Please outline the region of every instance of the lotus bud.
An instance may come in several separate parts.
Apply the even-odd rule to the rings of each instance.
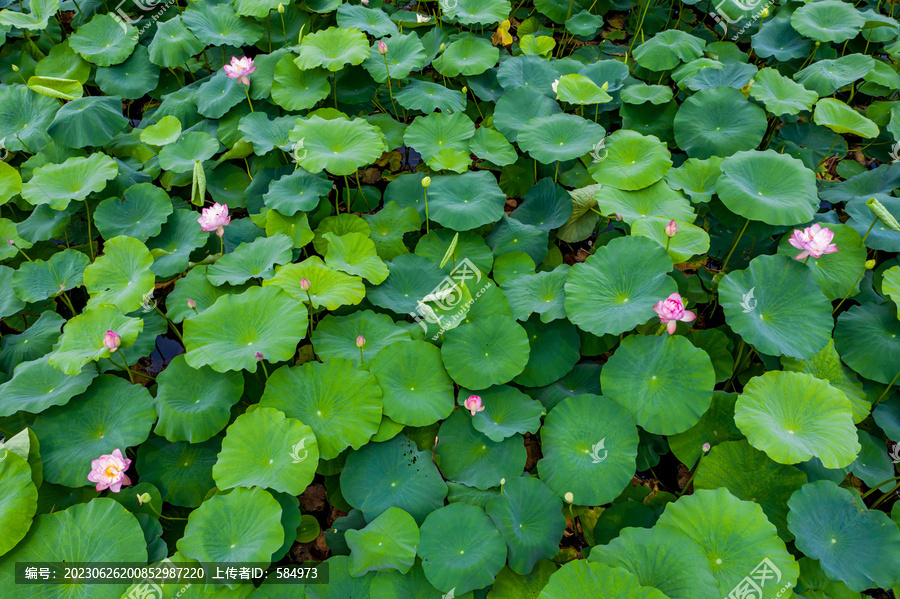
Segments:
[[[565,493],[564,498],[567,503],[572,504],[574,500],[574,496],[572,492],[569,492]]]
[[[279,14],[283,14],[285,10],[283,3],[279,3],[278,8],[277,6],[277,11]]]
[[[502,486],[504,485],[506,481],[505,482],[505,478],[501,478],[500,485]]]
[[[623,219],[623,217],[619,214],[615,214],[615,220],[618,221],[622,221]]]
[[[711,447],[710,443],[706,442],[708,443],[704,443],[702,447],[704,453],[708,453],[710,451]]]
[[[19,73],[19,69],[17,65],[13,64],[14,65],[11,65],[12,70],[16,73]]]
[[[440,52],[444,52],[446,47],[444,43],[442,43],[440,47]]]
[[[868,270],[874,269],[876,265],[876,260],[872,259],[865,261],[865,268]]]
[[[152,498],[150,494],[148,493],[142,493],[144,494],[140,494],[136,495],[139,506],[150,502]]]
[[[6,239],[6,240],[9,245],[15,245],[15,241],[13,239],[9,238]]]
[[[263,360],[264,358],[264,356],[262,352],[261,351],[257,351],[256,353],[255,351],[255,358],[258,362]]]
[[[461,90],[464,95],[467,94],[468,90],[467,87],[464,86]]]
[[[482,400],[479,396],[475,395],[471,395],[464,403],[465,408],[469,411],[472,416],[475,416],[475,414],[484,410],[484,406],[482,404]]]
[[[311,288],[311,284],[309,280],[304,277],[302,277],[299,284],[302,290],[307,291]]]
[[[386,55],[388,51],[387,47],[384,41],[379,41],[378,44],[378,52],[382,55]]]
[[[188,307],[194,310],[196,309],[196,302],[191,298],[187,298],[187,303]]]
[[[431,178],[428,176],[426,176],[422,179],[421,184],[423,188],[427,188],[429,187],[431,183]]]
[[[605,81],[601,87],[601,88],[603,91],[607,91],[609,86],[609,82],[607,80],[606,83]]]
[[[895,231],[900,231],[900,224],[894,217],[877,199],[873,197],[865,203],[874,215],[888,228]]]
[[[769,12],[769,8],[767,5],[760,14],[761,18],[765,18],[768,16]]]
[[[666,235],[670,238],[674,237],[678,231],[678,226],[675,220],[670,220],[668,224],[665,227],[665,231]]]
[[[359,335],[356,339],[356,346],[360,349],[364,347],[366,342],[365,338],[361,335]]]
[[[103,342],[104,346],[112,352],[114,352],[120,347],[121,343],[121,339],[120,335],[115,332],[111,330],[107,330],[104,337]]]

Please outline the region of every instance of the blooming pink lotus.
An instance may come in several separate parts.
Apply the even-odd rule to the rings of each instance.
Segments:
[[[839,251],[838,247],[832,242],[834,235],[833,231],[817,223],[803,230],[795,229],[792,234],[789,240],[790,245],[802,251],[796,256],[795,260],[802,260],[810,256],[818,258],[825,254],[835,253]]]
[[[109,352],[114,352],[120,347],[121,343],[121,339],[120,335],[115,332],[116,331],[109,330],[105,333],[103,342],[105,347],[111,351]]]
[[[96,491],[102,491],[108,488],[115,493],[120,492],[122,485],[130,485],[131,482],[125,471],[130,467],[132,460],[125,458],[117,447],[111,454],[101,455],[99,459],[92,460],[92,469],[87,477],[89,481],[96,483]]]
[[[482,404],[482,400],[479,396],[475,395],[471,395],[464,403],[465,408],[469,411],[472,416],[473,416],[478,412],[484,411],[484,407]]]
[[[224,227],[230,224],[230,217],[228,213],[228,208],[227,204],[223,204],[215,203],[214,205],[203,209],[200,216],[197,220],[201,225],[203,231],[211,231],[216,230],[218,234],[221,238],[224,234]]]
[[[685,310],[685,302],[678,292],[670,295],[666,300],[660,301],[652,309],[658,314],[661,323],[666,324],[667,331],[670,335],[675,333],[677,321],[692,322],[697,318],[694,312]]]
[[[250,82],[248,76],[254,72],[257,68],[254,64],[254,60],[245,56],[239,59],[236,57],[232,57],[230,65],[224,65],[223,68],[227,76],[232,79],[236,79],[245,85],[249,86]]]

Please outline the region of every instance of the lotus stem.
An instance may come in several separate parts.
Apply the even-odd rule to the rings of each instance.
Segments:
[[[266,381],[268,381],[269,375],[266,367],[264,361],[261,360],[259,363],[263,370]]]
[[[117,352],[120,356],[124,365],[130,381],[133,385],[134,381],[133,376],[124,354],[121,352]]]
[[[268,47],[268,52],[271,53],[272,51],[271,28],[271,24],[270,17],[272,9],[270,8],[266,15],[267,23]]]
[[[222,236],[220,236],[220,252],[221,256],[224,256],[224,237]]]
[[[364,363],[363,348],[361,347],[359,347],[360,357],[360,365],[362,365]]]
[[[13,134],[16,138],[22,145],[27,151],[33,155],[34,153],[17,134]]]
[[[877,223],[879,219],[877,215],[865,234],[862,239],[864,245],[867,238]]]
[[[724,272],[731,257],[746,229],[749,224],[749,219],[747,219],[743,227],[733,242],[731,247],[723,263],[721,270]]]
[[[645,6],[640,18],[638,28],[635,33],[629,46],[628,55],[632,55],[632,49],[635,42],[637,39],[639,33],[642,37],[642,28],[644,20],[650,4],[650,0],[646,0]]]
[[[73,0],[73,4],[74,4],[76,8],[78,13],[84,21],[87,21],[79,6],[77,2],[77,0]],[[20,12],[21,10],[21,0],[20,1]]]
[[[255,111],[254,110],[251,99],[249,93],[249,85],[245,85],[245,91],[248,102],[251,112],[251,113]]]
[[[427,195],[427,188],[423,188],[424,192],[425,206],[426,219],[425,217],[426,234],[430,233],[429,224],[429,215]]]
[[[74,318],[77,314],[70,300],[67,296],[64,290],[60,292],[60,296],[63,300],[70,310]]]
[[[94,252],[92,235],[91,222],[91,216],[89,208],[89,200],[85,197],[84,203],[86,211],[87,230],[91,262],[95,261],[95,256]]]
[[[898,371],[891,381],[888,383],[887,387],[883,393],[876,400],[875,404],[879,403],[889,392],[900,375],[900,371]]]
[[[554,178],[554,182],[557,182],[558,178],[559,170],[559,161],[556,161],[556,166]]]
[[[32,262],[34,261],[25,253],[23,249],[16,244],[12,240],[8,240],[23,256],[27,261]]]
[[[178,330],[174,322],[172,322],[166,314],[156,305],[154,305],[154,309],[165,319],[170,327],[176,335],[180,341],[183,347],[184,345],[184,340],[182,334]]]
[[[391,80],[387,58],[385,53],[383,57],[385,64],[387,76],[387,80],[392,107],[394,111],[395,116],[399,121],[399,112],[397,109],[392,93],[392,85]]]
[[[286,29],[283,14],[282,12],[279,12],[279,14],[281,21],[283,31],[284,43],[285,45],[287,42]]]
[[[869,268],[864,267],[851,287],[835,308],[833,309],[832,314],[834,314],[849,297],[853,290],[859,282]]]
[[[890,491],[886,493],[875,502],[870,509],[874,509],[881,505],[884,501],[890,497],[900,486],[900,482],[898,482]]]
[[[882,481],[876,485],[872,486],[867,492],[861,495],[861,499],[864,499],[869,496],[873,493],[877,491],[880,487],[888,483],[898,480],[900,480],[900,476],[896,476],[898,477],[893,477],[886,480]]]

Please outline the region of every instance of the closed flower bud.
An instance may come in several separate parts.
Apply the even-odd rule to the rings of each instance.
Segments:
[[[874,215],[888,228],[895,231],[900,231],[900,224],[896,219],[877,199],[873,197],[866,202],[866,204]]]
[[[422,179],[421,183],[422,187],[427,188],[430,186],[431,182],[431,177],[427,176]]]
[[[262,352],[261,351],[257,351],[256,353],[255,351],[255,359],[258,361],[262,361],[264,358],[264,356]]]
[[[378,44],[378,52],[382,55],[386,55],[388,51],[388,49],[386,45],[383,41],[379,41]]]
[[[356,339],[356,346],[359,348],[363,348],[366,342],[365,338],[361,335],[359,335]]]
[[[670,220],[665,227],[665,232],[668,237],[672,238],[677,234],[678,230],[678,226],[675,220]]]
[[[120,335],[115,332],[111,330],[107,330],[104,337],[103,342],[104,346],[111,352],[115,352],[119,348],[121,344],[121,339]]]
[[[192,309],[196,309],[196,303],[192,298],[188,298],[187,301],[187,305]]]
[[[309,291],[311,284],[309,280],[304,277],[300,279],[300,288],[305,291]]]
[[[876,260],[872,259],[865,261],[865,268],[868,270],[874,269],[876,265]]]
[[[279,3],[277,10],[279,14],[283,14],[285,10],[283,3]]]
[[[574,496],[572,492],[566,492],[564,496],[565,501],[570,504],[574,502]]]
[[[17,65],[13,64],[14,65],[11,65],[12,70],[17,73],[19,72],[19,69]]]

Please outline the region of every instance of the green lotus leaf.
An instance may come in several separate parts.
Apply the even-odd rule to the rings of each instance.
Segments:
[[[512,12],[512,4],[506,0],[495,1],[483,0],[460,0],[456,3],[447,5],[443,12],[442,18],[449,17],[465,25],[491,25],[503,21]]]
[[[598,162],[592,162],[589,168],[590,174],[595,181],[622,190],[637,190],[645,188],[659,181],[672,165],[670,154],[664,143],[654,136],[644,136],[637,132],[622,129],[609,136],[605,147],[608,152],[606,158]]]
[[[374,244],[365,233],[350,233],[338,236],[327,232],[323,237],[329,241],[325,259],[327,266],[349,274],[361,276],[373,284],[377,285],[384,281],[389,273],[388,269],[377,255]]]
[[[382,392],[374,375],[354,368],[350,362],[342,358],[335,358],[323,363],[313,362],[294,367],[282,367],[271,374],[259,406],[279,409],[291,418],[295,418],[311,428],[318,442],[319,454],[324,461],[332,459],[349,446],[357,449],[365,444],[379,427],[382,413]]]
[[[0,568],[0,584],[5,590],[14,588],[14,570],[16,562],[39,562],[47,559],[59,563],[103,563],[118,562],[147,563],[147,544],[138,521],[120,504],[103,496],[62,510],[37,516],[27,534],[14,549],[7,554]],[[123,596],[129,586],[128,582],[89,583],[80,580],[75,582],[32,583],[20,589],[16,596],[31,599],[47,598],[104,599]],[[105,522],[103,527],[94,526],[98,522]]]
[[[360,365],[361,353],[356,344],[357,337],[362,335],[365,341],[362,351],[363,363],[370,364],[375,356],[388,346],[395,348],[402,342],[410,339],[409,331],[393,322],[389,316],[368,310],[355,312],[344,316],[327,315],[318,323],[312,335],[312,341],[318,356],[324,360],[338,357],[348,359],[356,366]],[[385,410],[389,407],[385,393]],[[401,350],[395,349],[392,353],[396,354]],[[383,389],[388,386],[379,382]],[[371,370],[377,377],[379,372]]]
[[[814,91],[822,98],[835,93],[839,89],[849,85],[862,78],[873,69],[875,62],[872,57],[860,54],[853,54],[834,59],[827,59],[814,62],[794,75],[794,79],[803,85],[806,89]]]
[[[728,324],[747,341],[766,354],[806,359],[819,352],[827,343],[834,325],[831,316],[831,304],[823,294],[808,269],[783,255],[771,256],[760,256],[752,260],[748,270],[729,273],[720,284],[720,298]]]
[[[460,75],[469,76],[479,75],[496,64],[499,57],[499,48],[492,46],[490,41],[476,36],[470,33],[465,33],[458,39],[447,45],[445,50],[436,58],[432,60],[432,66],[444,77],[456,77]]]
[[[106,304],[113,304],[124,313],[132,312],[142,305],[144,297],[154,289],[155,277],[150,268],[153,263],[153,258],[146,246],[138,240],[124,235],[120,235],[105,242],[103,255],[98,257],[94,263],[84,269],[84,285],[91,297],[88,303],[88,309]]]
[[[7,553],[25,536],[32,525],[32,518],[35,514],[37,508],[38,492],[32,477],[31,467],[26,459],[15,454],[8,448],[0,447],[0,478],[4,483],[0,492],[0,521],[6,534],[0,544],[0,555]]]
[[[418,557],[409,572],[403,575],[396,571],[385,571],[379,572],[372,582],[369,595],[371,599],[390,599],[394,597],[402,597],[410,599],[438,599],[442,594],[427,579],[422,568],[421,561]],[[454,594],[454,599],[472,599],[473,595],[470,593],[459,595]]]
[[[293,216],[284,216],[275,210],[269,210],[266,214],[266,232],[269,237],[273,237],[282,234],[287,236],[291,240],[293,248],[301,248],[305,246],[314,239],[314,233],[309,227],[308,218],[305,213],[298,213]]]
[[[445,418],[452,412],[454,404],[453,393],[453,382],[442,365],[440,349],[423,341],[411,341],[387,346],[370,362],[369,368],[383,391],[384,414],[399,424],[414,426],[427,426]],[[366,338],[365,348],[370,341]]]
[[[620,96],[624,103],[638,105],[649,102],[654,105],[666,104],[672,100],[673,96],[673,92],[669,87],[660,85],[635,84],[621,89]]]
[[[818,42],[844,42],[856,36],[864,25],[866,20],[859,11],[850,4],[837,0],[818,0],[802,6],[792,13],[790,20],[791,26],[799,33]]]
[[[315,232],[315,237],[313,245],[317,253],[324,254],[327,252],[328,242],[322,235],[329,233],[340,236],[355,232],[368,234],[370,230],[367,222],[355,214],[339,214],[335,216],[329,216],[321,220]]]
[[[57,313],[47,309],[20,334],[7,334],[0,343],[0,369],[11,374],[19,363],[32,361],[43,357],[52,350],[59,338],[61,333],[60,329],[65,319]]]
[[[878,126],[874,122],[858,113],[845,103],[833,98],[823,98],[816,103],[814,114],[814,123],[827,127],[836,133],[848,133],[865,138],[873,138],[878,136],[879,132]]]
[[[173,211],[171,200],[164,190],[149,183],[139,183],[130,187],[125,191],[123,199],[109,198],[100,202],[92,216],[99,232],[108,240],[121,235],[131,237],[141,242],[160,234],[163,225]]]
[[[743,150],[753,150],[759,145],[767,129],[766,113],[763,109],[748,101],[740,91],[734,88],[722,86],[708,89],[703,89],[686,99],[677,112],[674,122],[675,138],[679,146],[692,158],[707,159],[715,156],[726,157]]]
[[[30,89],[42,95],[69,101],[83,97],[83,89],[82,85],[79,81],[62,78],[33,76],[28,79],[27,84]]]
[[[311,584],[307,587],[300,587],[305,589],[307,599],[337,599],[353,597],[370,597],[369,589],[376,576],[373,572],[356,578],[350,575],[350,569],[352,565],[352,559],[344,555],[336,555],[326,560],[329,570],[329,582],[325,584]],[[283,585],[272,585],[277,588]]]
[[[188,29],[180,16],[176,16],[168,20],[158,23],[156,32],[148,48],[150,62],[165,67],[181,66],[192,56],[205,49],[207,44],[201,41]],[[199,21],[192,21],[195,26],[199,26]]]
[[[145,441],[156,418],[149,390],[112,375],[101,375],[91,383],[87,391],[62,406],[53,407],[41,413],[34,422],[33,429],[40,443],[44,477],[47,481],[75,488],[91,484],[86,475],[91,471],[91,461],[118,448],[122,451]]]
[[[303,262],[289,264],[276,270],[275,276],[263,281],[263,287],[272,286],[279,287],[298,302],[311,303],[314,308],[324,307],[329,310],[333,310],[343,305],[354,305],[359,303],[366,294],[361,278],[343,273],[328,267],[318,256],[312,256]],[[304,277],[311,283],[307,294],[299,285]]]
[[[864,235],[868,232],[866,239],[866,246],[873,249],[889,251],[889,252],[900,251],[900,233],[890,228],[880,219],[875,219],[866,202],[871,196],[863,198],[861,197],[852,199],[846,206],[846,211],[851,217],[847,224],[857,230],[860,235]],[[900,200],[886,194],[877,194],[877,199],[894,218],[900,217]]]
[[[172,213],[163,226],[160,234],[146,241],[147,248],[156,255],[151,269],[157,277],[165,278],[174,276],[182,272],[188,267],[190,255],[192,251],[204,245],[209,240],[209,234],[200,228],[197,221],[197,211],[179,208]]]
[[[178,323],[195,314],[194,310],[186,303],[189,298],[194,301],[198,313],[202,312],[213,305],[217,299],[223,295],[229,294],[236,291],[229,286],[216,287],[211,284],[206,277],[207,265],[194,267],[183,277],[176,282],[174,290],[166,297],[166,315],[172,321]]]
[[[239,47],[245,45],[252,45],[262,38],[264,31],[262,26],[252,18],[238,16],[230,3],[216,4],[191,4],[181,15],[182,22],[197,38],[204,45],[220,46],[229,45]]]
[[[421,227],[421,218],[415,208],[411,207],[402,208],[395,202],[386,200],[382,209],[374,214],[365,216],[366,221],[371,227],[369,235],[376,247],[379,257],[386,261],[392,261],[400,255],[406,254],[410,251],[403,242],[403,237],[406,232],[418,231]]]
[[[361,530],[347,530],[345,537],[351,552],[351,575],[360,576],[368,572],[396,570],[405,575],[415,563],[416,552],[420,541],[420,533],[416,522],[410,514],[399,508],[391,507],[386,510]]]
[[[749,381],[735,406],[735,422],[752,446],[763,451],[777,463],[792,464],[818,457],[826,468],[844,468],[855,460],[860,449],[854,427],[850,402],[842,391],[832,387],[826,382],[803,373],[770,371]]]
[[[451,114],[437,113],[418,117],[408,126],[404,135],[405,144],[417,150],[426,161],[431,159],[444,149],[456,149],[462,151],[468,151],[468,140],[474,135],[475,129],[471,120],[463,113],[456,112]]]
[[[900,310],[900,266],[894,266],[888,269],[883,272],[882,286],[883,292],[893,300]]]
[[[271,86],[271,95],[276,104],[287,110],[302,110],[311,108],[329,95],[331,87],[327,79],[327,71],[320,68],[302,69],[297,66],[294,55],[289,54],[283,57],[275,64],[274,79]],[[291,122],[297,121],[292,117]]]
[[[467,231],[488,223],[495,222],[501,218],[506,197],[497,184],[495,177],[485,170],[457,175],[446,175],[433,177],[431,186],[428,190],[428,195],[431,220],[456,231]]]
[[[536,599],[566,599],[580,596],[587,597],[602,587],[606,599],[662,599],[667,596],[655,588],[641,585],[632,573],[620,567],[612,567],[602,563],[596,563],[583,560],[572,560],[564,565],[552,575],[549,582],[540,592]]]
[[[470,266],[463,261],[467,261],[481,272],[490,272],[493,264],[493,256],[484,238],[474,232],[455,232],[449,229],[435,229],[420,238],[415,249],[415,254],[429,258],[433,262],[437,263],[444,272],[451,273],[460,265]]]
[[[48,164],[35,169],[32,178],[23,185],[21,194],[23,199],[36,207],[47,203],[53,210],[64,210],[71,201],[82,201],[92,193],[102,191],[106,186],[108,181],[116,177],[118,170],[118,164],[107,155],[97,152],[86,158],[72,157],[59,164]]]
[[[163,146],[176,141],[181,136],[182,128],[180,121],[174,116],[168,115],[163,117],[156,123],[148,126],[141,131],[140,136],[140,140],[148,145]]]
[[[573,396],[562,400],[550,411],[541,430],[543,459],[538,462],[538,472],[541,479],[561,498],[571,493],[572,501],[579,505],[600,505],[612,501],[634,475],[638,441],[638,433],[630,414],[616,403],[602,396],[587,394]]]
[[[524,124],[532,119],[554,115],[563,112],[558,104],[546,95],[537,91],[522,87],[516,87],[506,92],[496,103],[494,126],[511,142],[516,141],[518,133]]]
[[[299,119],[290,134],[290,139],[295,142],[302,142],[307,155],[298,162],[307,171],[315,173],[325,170],[334,175],[346,175],[355,173],[359,167],[372,163],[381,156],[385,148],[384,137],[377,128],[360,119],[349,121],[344,119],[326,120],[316,115],[305,119]]]
[[[819,561],[806,557],[799,559],[800,575],[794,595],[802,599],[812,598],[818,596],[836,599],[863,599],[861,594],[851,591],[843,582],[830,580],[823,571]]]
[[[887,303],[878,305],[868,303],[855,306],[839,315],[834,335],[834,343],[843,361],[851,368],[865,378],[884,384],[890,384],[900,369],[900,356],[897,352],[900,345],[900,322],[897,317],[897,307]]]
[[[126,24],[122,19],[115,19],[108,14],[96,14],[89,22],[81,26],[69,38],[71,48],[87,61],[102,67],[119,64],[126,60],[133,52],[138,40],[137,32],[130,24]]]
[[[646,217],[637,219],[632,226],[632,235],[642,236],[652,239],[665,248],[668,244],[668,253],[674,263],[681,263],[696,255],[703,255],[709,250],[710,242],[709,235],[704,229],[684,221],[676,221],[678,228],[675,237],[669,238],[665,230],[667,225],[670,221],[663,217]]]
[[[22,188],[22,180],[19,171],[4,162],[0,166],[0,205],[4,204],[21,192]]]
[[[692,599],[699,596],[708,597],[718,596],[718,585],[705,553],[687,534],[672,526],[659,524],[651,528],[626,528],[608,544],[598,546],[591,551],[588,561],[626,569],[634,575],[642,587],[654,587],[672,599]]]
[[[157,392],[154,401],[159,419],[153,432],[171,441],[203,442],[217,434],[227,425],[231,415],[230,408],[240,400],[244,387],[244,382],[240,374],[228,372],[219,375],[207,366],[195,370],[187,364],[182,354],[172,359],[164,371],[157,376]]]
[[[809,91],[802,86],[783,76],[775,68],[763,68],[756,76],[749,90],[752,96],[763,103],[768,111],[775,115],[796,115],[801,112],[811,110],[818,97],[814,91]]]
[[[715,374],[708,354],[681,336],[647,336],[633,335],[624,339],[603,370],[601,377],[601,384],[605,394],[629,410],[638,425],[648,432],[668,435],[684,432],[697,423],[711,403],[715,381]]]
[[[271,119],[263,112],[253,112],[241,118],[238,128],[243,135],[244,139],[253,143],[255,155],[262,156],[277,147],[282,150],[290,149],[289,133],[296,121],[294,117],[287,116]]]
[[[322,174],[312,174],[302,169],[297,169],[292,173],[271,183],[269,190],[263,197],[266,206],[286,216],[292,216],[301,211],[313,211],[323,197],[331,191],[331,182]]]
[[[439,109],[443,112],[462,112],[466,106],[466,98],[461,92],[449,89],[439,84],[430,81],[414,80],[394,94],[395,101],[401,106],[410,110],[418,110],[426,114],[430,114]]]
[[[207,365],[217,372],[225,372],[244,369],[256,373],[258,361],[255,354],[260,351],[266,360],[272,363],[291,359],[300,340],[305,337],[307,329],[307,311],[303,304],[293,299],[277,287],[253,287],[240,294],[222,296],[209,308],[202,313],[184,320],[184,336],[187,364],[198,369]]]
[[[683,62],[687,63],[702,57],[706,44],[703,40],[676,29],[660,31],[651,38],[634,48],[634,58],[638,65],[651,71],[666,71],[674,68]]]
[[[0,416],[10,416],[19,411],[37,414],[52,406],[66,404],[71,398],[84,392],[97,375],[96,369],[86,368],[76,375],[68,375],[48,363],[49,357],[45,356],[33,361],[23,362],[17,366],[11,379],[0,386]]]
[[[39,302],[82,285],[82,279],[85,269],[90,263],[89,258],[83,253],[73,250],[65,250],[51,256],[48,261],[38,260],[31,262],[24,262],[14,274],[12,284],[17,296],[27,302]]]
[[[756,34],[751,36],[751,46],[758,56],[765,58],[774,57],[779,61],[786,61],[796,58],[801,58],[809,55],[812,47],[812,41],[799,34],[791,25],[790,15],[785,12],[771,19],[760,20],[761,25]]]
[[[900,531],[885,513],[867,509],[855,493],[839,487],[831,481],[818,481],[804,486],[789,499],[788,525],[796,537],[796,547],[810,557],[818,560],[823,570],[829,578],[843,581],[851,590],[859,592],[875,587],[888,587],[900,580],[900,564],[893,558],[900,549]]]
[[[424,47],[418,37],[412,33],[404,35],[396,33],[384,38],[377,43],[373,44],[363,66],[372,78],[379,83],[385,83],[388,78],[398,80],[406,78],[412,72],[422,69],[426,63],[427,54]],[[378,50],[378,45],[381,41],[387,45],[387,53],[383,56]]]
[[[579,350],[582,343],[576,327],[567,321],[561,320],[545,323],[536,315],[521,323],[528,337],[531,348],[528,362],[523,372],[515,377],[514,382],[520,385],[537,387],[552,383],[570,371],[580,357]],[[564,273],[560,272],[557,281],[557,289],[562,292],[564,284]],[[559,293],[559,309],[563,309],[563,293]]]
[[[422,560],[422,567],[429,582],[442,592],[464,593],[489,585],[506,562],[507,548],[499,532],[490,519],[481,508],[462,503],[454,503],[432,512],[421,525],[420,535],[421,539],[418,552]]]
[[[345,65],[360,65],[369,55],[369,45],[365,34],[354,28],[330,27],[303,37],[295,63],[301,69],[305,70],[322,67],[332,72],[340,71]]]
[[[290,262],[291,258],[292,240],[286,235],[278,233],[270,237],[260,237],[249,243],[241,244],[235,251],[225,255],[209,267],[207,273],[208,280],[215,285],[221,285],[227,283],[233,285],[240,285],[253,278],[267,279],[274,276],[274,266]]]
[[[42,30],[46,29],[50,18],[60,9],[60,4],[58,0],[30,0],[29,5],[30,13],[23,13],[20,6],[20,11],[6,10],[0,11],[0,24],[21,29],[36,30]]]
[[[479,126],[469,144],[469,151],[477,157],[492,163],[498,166],[505,166],[516,162],[517,156],[515,150],[502,134],[495,130]]]
[[[216,436],[203,443],[191,444],[184,442],[170,443],[159,437],[152,437],[138,448],[137,465],[142,482],[150,482],[158,488],[164,501],[173,505],[194,508],[200,506],[206,496],[215,486],[212,476],[212,468],[220,451],[221,439]]]
[[[849,295],[855,295],[858,290],[858,275],[863,270],[866,257],[866,250],[858,233],[847,225],[823,223],[822,227],[831,230],[834,234],[833,242],[840,248],[838,252],[824,255],[819,258],[814,258],[805,263],[827,298],[831,300],[840,299]],[[801,252],[789,244],[789,235],[784,235],[779,245],[779,252],[787,255],[793,259]]]
[[[378,38],[399,33],[398,28],[386,13],[381,10],[367,8],[361,5],[342,4],[337,9],[337,25],[342,28],[356,28]]]
[[[477,392],[483,401],[484,410],[477,413],[472,417],[472,424],[475,429],[497,444],[516,434],[523,434],[527,432],[536,433],[540,425],[540,419],[546,413],[541,404],[513,387],[505,385],[499,385]],[[460,388],[458,404],[464,405],[465,400],[476,393],[464,388]]]
[[[239,15],[244,16],[259,17],[257,18],[267,17],[272,10],[277,10],[278,4],[271,0],[236,0],[234,3],[235,12]]]
[[[506,383],[522,372],[528,361],[529,351],[528,339],[525,330],[511,318],[499,315],[495,315],[477,319],[473,322],[461,325],[445,332],[445,341],[441,349],[444,362],[448,372],[455,382],[471,389],[484,389],[492,385]]]
[[[245,99],[245,87],[236,80],[228,78],[224,70],[220,70],[200,85],[193,94],[192,98],[197,107],[199,113],[203,116],[213,119],[220,119],[229,111]]]
[[[209,134],[201,131],[192,131],[194,132],[183,133],[176,142],[167,145],[159,152],[159,165],[162,169],[176,173],[185,173],[193,171],[196,160],[202,162],[210,159],[219,150],[219,142]]]
[[[603,139],[606,133],[603,127],[575,115],[565,114],[556,114],[551,116],[539,117],[527,121],[519,131],[517,139],[521,149],[525,150],[535,159],[545,164],[570,160],[589,153],[596,143]]]
[[[136,340],[144,325],[140,318],[126,317],[115,305],[101,305],[85,311],[69,320],[65,325],[59,346],[49,359],[51,365],[69,375],[77,375],[82,372],[82,367],[92,361],[111,357],[111,352],[104,344],[105,331],[114,330],[121,338],[121,349],[131,346]]]
[[[294,418],[286,418],[283,412],[267,407],[261,407],[237,418],[228,428],[222,443],[222,450],[212,471],[217,487],[224,489],[236,487],[259,487],[299,496],[313,480],[319,456],[316,438],[310,428]]]
[[[885,480],[890,480],[894,472],[892,462],[892,458],[885,449],[883,441],[860,429],[857,433],[859,443],[862,448],[856,460],[849,467],[855,476],[873,488],[880,485],[880,490],[885,493],[890,493],[893,487],[892,483],[882,484]]]
[[[528,319],[532,314],[539,314],[542,322],[549,323],[566,317],[565,304],[565,288],[569,267],[564,264],[551,271],[513,276],[502,282],[502,289],[509,302],[513,317],[517,320],[523,321]],[[524,268],[530,271],[535,268],[528,263]],[[527,255],[520,252],[513,252],[503,257],[518,254]],[[496,266],[494,276],[497,277]]]
[[[672,452],[683,464],[695,464],[703,453],[703,444],[708,442],[711,446],[715,446],[722,442],[744,438],[734,423],[734,405],[738,394],[715,391],[710,407],[696,424],[685,432],[668,436],[667,441]],[[695,343],[699,343],[695,337],[701,331],[693,331],[689,338]],[[707,330],[706,332],[724,335],[721,331]],[[725,379],[730,378],[730,373]]]
[[[183,537],[177,541],[177,548],[183,555],[202,562],[269,562],[272,555],[283,543],[284,531],[281,525],[282,508],[271,494],[260,488],[237,488],[225,494],[216,494],[190,513]]]
[[[4,139],[4,148],[14,151],[24,151],[26,144],[31,152],[38,152],[50,139],[45,130],[52,121],[59,107],[58,101],[36,93],[24,86],[16,84],[0,90],[0,139]]]
[[[98,67],[95,79],[98,85],[105,94],[132,100],[140,98],[157,87],[159,81],[160,69],[150,62],[148,48],[138,45],[133,52],[123,63],[110,67]]]
[[[21,249],[22,250],[31,248],[33,244],[19,236],[16,223],[4,218],[0,218],[0,239],[10,240],[4,246],[0,246],[0,260],[5,260],[17,255]],[[11,283],[12,277],[12,273],[10,270],[9,276]],[[9,287],[10,295],[12,295],[12,288]]]
[[[586,76],[578,74],[568,74],[559,78],[557,89],[557,97],[563,101],[573,104],[580,105],[590,105],[607,103],[612,101],[612,97],[603,89]]]
[[[566,297],[566,312],[569,319],[581,329],[598,335],[622,333],[648,321],[655,314],[652,309],[655,304],[677,290],[677,285],[666,274],[672,267],[672,262],[664,250],[651,240],[640,237],[624,237],[612,241],[599,249],[583,263],[575,265],[570,269],[565,287]]]

